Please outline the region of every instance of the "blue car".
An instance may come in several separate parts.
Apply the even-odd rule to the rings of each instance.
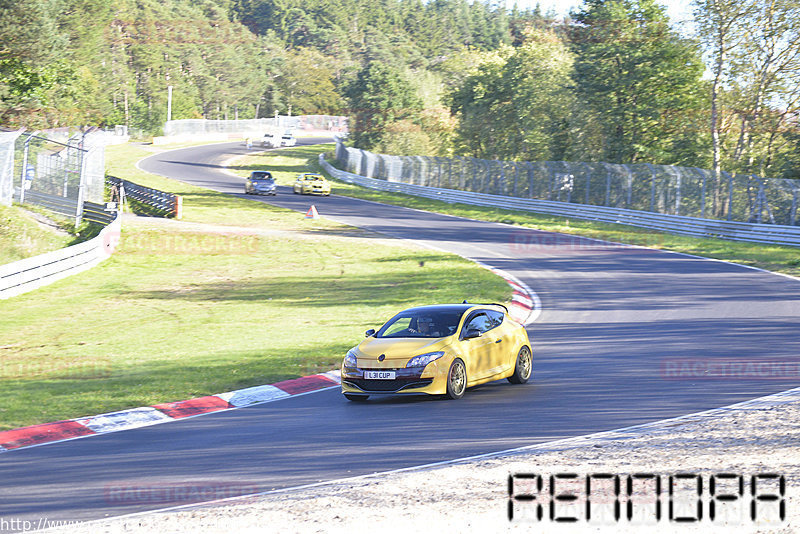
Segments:
[[[266,171],[253,171],[246,181],[245,186],[245,193],[249,194],[276,195],[276,184],[270,172]]]

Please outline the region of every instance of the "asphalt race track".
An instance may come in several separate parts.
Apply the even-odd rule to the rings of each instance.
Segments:
[[[505,380],[469,390],[462,400],[452,401],[403,397],[375,398],[364,404],[347,402],[336,388],[242,409],[0,454],[0,518],[86,520],[186,503],[157,497],[153,490],[194,484],[211,488],[226,484],[269,490],[447,460],[643,423],[718,407],[796,387],[800,347],[800,281],[729,264],[411,210],[336,196],[315,199],[294,194],[282,187],[277,197],[246,197],[305,212],[313,202],[322,216],[373,231],[376,235],[418,240],[509,272],[534,288],[542,302],[542,314],[529,329],[534,349],[534,379],[525,386],[510,386]],[[220,191],[243,196],[243,180],[223,173],[221,162],[229,155],[246,151],[240,142],[177,150],[148,158],[140,164],[143,169]],[[713,379],[703,374],[711,365],[762,362],[769,376],[734,376]],[[119,488],[140,488],[142,492],[119,493]],[[498,479],[498,491],[503,493],[506,482]]]

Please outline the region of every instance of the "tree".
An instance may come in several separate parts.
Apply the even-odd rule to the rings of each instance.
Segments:
[[[456,148],[459,153],[476,157],[498,157],[496,144],[503,126],[502,119],[496,111],[498,99],[504,100],[502,88],[503,71],[513,50],[508,46],[497,51],[482,53],[470,75],[448,95],[448,100],[451,112],[458,117],[459,123],[456,138]]]
[[[751,1],[731,0],[695,0],[695,19],[699,35],[708,52],[712,64],[711,69],[713,76],[710,94],[710,131],[712,142],[712,165],[715,181],[712,210],[715,216],[722,216],[725,205],[722,198],[721,166],[722,162],[721,132],[722,124],[722,91],[723,85],[730,73],[730,58],[743,43],[746,35],[744,22],[751,13],[754,6]]]
[[[612,162],[644,162],[700,165],[697,157],[698,141],[702,142],[696,120],[704,108],[701,76],[703,67],[698,46],[670,29],[665,9],[651,0],[588,0],[582,10],[572,15],[577,23],[570,31],[570,38],[576,58],[574,79],[579,99],[589,110],[588,116],[597,118],[602,136],[600,151],[604,160]]]
[[[573,69],[573,56],[565,43],[553,31],[532,29],[527,32],[525,43],[515,50],[504,69],[504,92],[508,99],[503,119],[508,135],[501,135],[501,140],[506,141],[501,154],[509,159],[526,160],[562,160],[568,149],[568,133],[571,110],[575,99],[570,77]]]
[[[350,125],[351,137],[355,146],[364,149],[372,149],[381,144],[388,135],[387,127],[393,123],[407,120],[413,122],[417,120],[422,109],[422,103],[409,82],[399,71],[381,63],[373,62],[364,66],[348,89],[347,94],[350,107]]]
[[[468,154],[478,157],[520,160],[543,160],[562,159],[568,148],[568,127],[574,99],[571,81],[573,57],[566,44],[552,31],[529,28],[524,43],[516,49],[507,48],[505,56],[487,54],[483,63],[476,73],[467,79],[461,88],[451,93],[451,110],[459,116],[459,139]]]
[[[280,73],[276,77],[276,88],[285,103],[285,111],[291,111],[293,115],[304,114],[337,114],[343,106],[339,95],[333,82],[334,72],[330,65],[331,60],[318,51],[310,48],[302,48],[287,54],[280,69]]]
[[[65,61],[66,37],[59,29],[57,23],[60,13],[59,3],[49,0],[34,0],[24,3],[0,0],[0,121],[11,126],[34,124],[41,127],[44,113],[52,104],[53,97],[60,89],[58,82],[60,75],[69,76],[70,70]]]
[[[743,0],[737,3],[726,0],[695,0],[695,11],[700,35],[710,61],[714,77],[711,86],[711,122],[713,168],[717,177],[714,195],[714,216],[725,216],[726,181],[720,180],[722,168],[735,173],[756,174],[764,178],[770,176],[797,177],[799,165],[796,153],[800,136],[800,30],[796,22],[800,19],[800,4],[795,0]]]
[[[782,107],[785,112],[777,114],[783,117],[790,116],[797,111],[797,97],[800,92],[800,27],[797,22],[800,18],[800,3],[796,0],[759,0],[749,14],[742,54],[733,59],[733,67],[736,77],[742,88],[742,97],[739,118],[739,133],[732,159],[739,168],[765,176],[772,156],[773,140],[779,128],[785,124],[785,120],[775,120],[774,107]]]

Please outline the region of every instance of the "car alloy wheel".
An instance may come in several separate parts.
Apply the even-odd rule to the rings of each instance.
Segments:
[[[514,384],[523,384],[528,381],[532,373],[532,354],[530,350],[527,346],[523,346],[520,350],[517,357],[514,374],[508,377],[508,381]]]
[[[455,359],[452,363],[448,372],[447,385],[447,396],[452,399],[458,399],[462,397],[466,389],[467,379],[465,365],[461,359]]]

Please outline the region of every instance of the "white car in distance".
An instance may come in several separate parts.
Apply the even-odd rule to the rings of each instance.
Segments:
[[[281,146],[281,140],[277,134],[273,133],[266,133],[262,138],[261,143],[262,147],[275,148]]]

